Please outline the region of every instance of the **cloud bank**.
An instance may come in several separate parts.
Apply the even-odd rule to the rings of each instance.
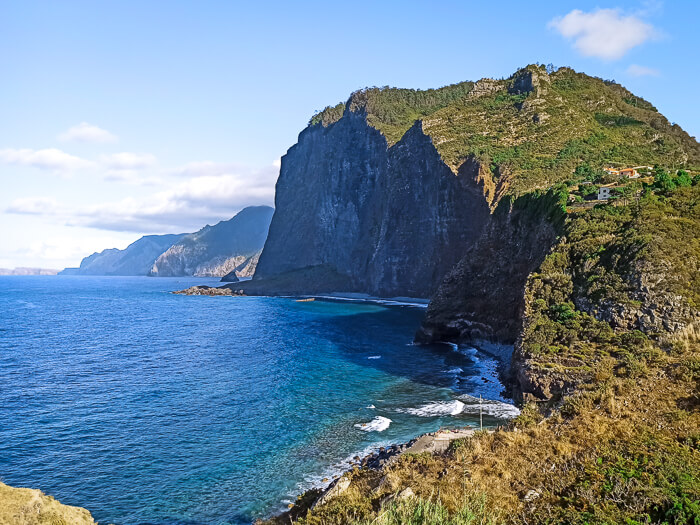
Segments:
[[[16,165],[34,167],[42,170],[63,171],[71,171],[84,168],[91,167],[93,163],[84,159],[69,154],[55,148],[50,148],[41,150],[23,149],[4,149],[0,150],[0,162]]]
[[[274,199],[274,188],[278,170],[274,165],[258,170],[240,170],[236,173],[197,176],[176,184],[172,187],[142,199],[131,197],[117,201],[85,206],[77,208],[64,205],[49,197],[31,197],[14,200],[4,211],[12,214],[44,216],[60,221],[67,225],[122,232],[153,233],[177,233],[197,230],[206,224],[210,224],[230,218],[241,209],[251,205],[272,204]]]
[[[606,60],[616,60],[621,58],[632,49],[656,37],[656,31],[653,26],[634,15],[624,15],[620,9],[597,9],[590,12],[586,12],[576,9],[561,17],[557,17],[550,21],[548,26],[564,37],[572,41],[575,49],[585,56],[600,58]]]
[[[90,143],[110,143],[117,142],[118,138],[108,131],[86,122],[83,122],[72,127],[57,136],[59,140],[68,142],[72,141]]]
[[[638,77],[647,76],[653,76],[655,77],[660,76],[659,70],[649,67],[632,64],[627,68],[626,72],[630,75]]]

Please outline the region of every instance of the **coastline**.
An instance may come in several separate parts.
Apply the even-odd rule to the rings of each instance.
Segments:
[[[491,427],[481,429],[467,425],[468,426],[440,428],[436,431],[422,434],[405,442],[386,445],[378,445],[369,447],[362,452],[351,456],[338,463],[338,469],[328,468],[331,472],[319,482],[304,489],[296,496],[296,500],[285,500],[281,503],[287,503],[287,508],[264,519],[255,520],[254,524],[267,524],[271,525],[285,523],[296,519],[309,509],[319,504],[326,503],[346,490],[350,482],[345,479],[359,469],[366,469],[379,472],[385,467],[394,464],[403,456],[407,454],[443,454],[448,451],[453,441],[470,438],[480,431],[489,433],[494,431]]]
[[[427,309],[430,300],[425,298],[403,297],[380,297],[354,292],[335,292],[311,294],[307,293],[251,293],[240,287],[240,283],[231,283],[220,286],[195,285],[186,289],[173,291],[170,293],[181,295],[229,296],[278,297],[300,299],[312,299],[334,301],[358,302],[379,304],[391,306],[407,306]]]

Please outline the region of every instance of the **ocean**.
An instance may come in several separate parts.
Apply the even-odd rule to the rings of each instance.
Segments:
[[[425,310],[418,306],[330,300],[299,302],[289,298],[180,296],[169,293],[196,284],[215,284],[216,279],[190,278],[98,277],[0,277],[0,480],[10,485],[38,488],[66,504],[86,507],[101,524],[242,524],[284,509],[302,491],[345,469],[351,457],[440,428],[479,424],[477,396],[483,396],[484,425],[495,426],[518,411],[502,398],[495,360],[474,350],[450,345],[415,346],[411,342]]]

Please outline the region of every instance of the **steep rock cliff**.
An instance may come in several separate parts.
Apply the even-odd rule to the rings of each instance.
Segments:
[[[213,226],[208,225],[197,232],[185,236],[171,246],[154,261],[149,275],[158,276],[181,276],[188,275],[214,277],[221,277],[240,267],[242,276],[250,275],[252,266],[264,244],[273,211],[272,207],[264,206],[246,207],[230,220],[220,222]]]
[[[443,281],[431,301],[416,339],[423,342],[442,341],[467,341],[484,340],[510,344],[514,342],[520,329],[525,287],[529,274],[539,266],[551,249],[563,220],[562,196],[554,191],[543,194],[536,192],[512,201],[508,199],[501,202],[490,219],[481,236]]]
[[[301,133],[299,141],[283,158],[276,190],[276,211],[270,227],[270,233],[257,268],[255,279],[264,279],[290,271],[310,267],[330,267],[348,278],[351,289],[383,296],[429,297],[443,276],[459,259],[464,249],[479,233],[489,213],[488,204],[477,182],[479,163],[472,161],[472,168],[457,176],[443,163],[429,136],[423,133],[421,122],[417,120],[396,144],[388,146],[385,136],[367,123],[367,116],[361,106],[354,111],[347,108],[341,119],[327,126],[312,126]]]
[[[276,211],[251,289],[265,290],[265,282],[286,282],[284,289],[303,289],[303,283],[293,283],[295,276],[309,278],[309,291],[342,291],[331,288],[344,281],[344,290],[385,296],[398,295],[431,297],[444,277],[468,250],[475,257],[474,243],[480,238],[485,225],[495,242],[500,222],[490,214],[504,197],[518,197],[570,179],[573,171],[582,164],[600,167],[606,163],[635,165],[700,166],[700,146],[679,127],[671,124],[649,103],[617,84],[564,68],[548,72],[544,67],[531,65],[502,80],[485,79],[424,91],[374,87],[353,93],[346,103],[327,108],[313,118],[283,159],[276,194]],[[537,257],[525,249],[521,266],[525,271]],[[528,275],[517,275],[520,287]],[[330,283],[321,277],[333,275]],[[510,252],[498,249],[505,258]]]

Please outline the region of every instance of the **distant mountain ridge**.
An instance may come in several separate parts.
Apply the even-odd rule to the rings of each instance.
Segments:
[[[122,250],[114,248],[96,252],[82,260],[79,268],[66,268],[59,275],[93,275],[116,276],[147,275],[154,261],[160,254],[182,238],[186,234],[169,234],[165,235],[149,235],[142,237]]]
[[[182,276],[189,275],[207,277],[221,277],[235,270],[240,269],[239,277],[250,277],[254,272],[258,257],[264,245],[274,210],[268,206],[246,207],[230,220],[220,222],[213,226],[208,225],[197,232],[182,237],[157,258],[149,272],[153,276]]]
[[[142,237],[124,249],[107,249],[84,258],[78,268],[66,268],[58,275],[129,276],[223,276],[233,271],[240,277],[252,276],[265,240],[273,211],[268,205],[244,208],[230,220],[220,222],[213,226],[208,225],[197,232],[188,234],[149,235]]]

